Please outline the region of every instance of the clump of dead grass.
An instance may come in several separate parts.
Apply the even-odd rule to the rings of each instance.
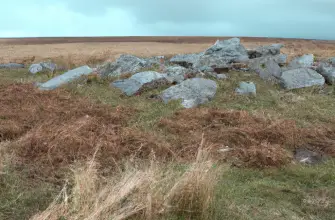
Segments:
[[[195,162],[190,164],[187,170],[181,175],[176,175],[177,172],[155,160],[155,155],[151,154],[150,164],[137,166],[135,164],[128,166],[123,170],[111,176],[102,184],[101,178],[98,173],[97,164],[94,157],[85,166],[74,169],[74,185],[69,196],[65,187],[60,194],[50,206],[43,212],[37,214],[30,219],[35,220],[56,220],[63,218],[71,220],[74,219],[100,220],[115,219],[119,220],[128,219],[158,219],[169,216],[176,215],[188,216],[193,219],[203,219],[209,216],[208,209],[214,197],[214,189],[217,182],[216,173],[217,170],[213,169],[213,161],[209,160],[207,152],[203,149],[201,145]]]
[[[310,144],[316,150],[317,145],[319,144],[318,150],[332,152],[335,148],[335,144],[333,140],[335,136],[334,129],[318,128],[299,128],[294,120],[284,120],[274,119],[253,115],[245,111],[231,111],[215,109],[201,108],[197,109],[187,109],[176,112],[174,116],[169,118],[165,118],[160,121],[159,126],[167,132],[174,135],[170,140],[175,145],[175,149],[179,149],[178,153],[186,157],[195,153],[194,144],[200,139],[203,132],[207,140],[212,149],[212,155],[226,161],[234,161],[245,166],[254,167],[283,166],[291,161],[291,154],[286,150],[291,150],[295,148]]]
[[[81,97],[77,97],[70,93],[64,90],[50,91],[39,91],[31,85],[19,84],[13,84],[0,88],[1,115],[0,126],[1,141],[12,140],[10,148],[16,155],[19,158],[18,163],[23,166],[30,165],[30,171],[39,175],[51,176],[56,176],[58,171],[63,168],[65,169],[71,164],[76,161],[86,160],[88,155],[92,155],[96,145],[100,147],[97,159],[106,172],[116,166],[117,162],[133,155],[143,158],[147,157],[154,149],[158,155],[171,155],[168,149],[161,146],[153,138],[146,138],[150,136],[134,128],[127,128],[127,120],[136,112],[134,110],[120,106],[113,108],[106,105],[98,104]]]

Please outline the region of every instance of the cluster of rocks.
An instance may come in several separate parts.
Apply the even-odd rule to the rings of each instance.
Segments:
[[[215,78],[221,80],[229,79],[228,71],[249,71],[255,73],[261,78],[266,81],[280,85],[285,89],[295,89],[313,86],[321,86],[326,83],[333,84],[335,81],[335,57],[323,62],[315,63],[313,54],[308,54],[294,58],[289,64],[287,61],[287,55],[281,53],[282,44],[275,44],[264,46],[260,46],[253,49],[246,49],[241,43],[239,38],[233,38],[226,40],[219,40],[213,45],[203,52],[191,54],[179,54],[168,60],[161,56],[146,58],[142,58],[127,54],[122,55],[114,62],[108,62],[101,65],[95,69],[85,66],[74,69],[54,78],[43,84],[38,84],[40,89],[54,89],[83,75],[88,75],[95,72],[102,77],[121,78],[130,75],[128,78],[115,80],[110,85],[119,89],[125,94],[130,96],[139,94],[145,90],[168,86],[169,88],[165,90],[159,95],[160,99],[166,103],[172,100],[181,99],[182,105],[186,108],[194,107],[210,100],[214,97],[217,89],[217,85],[215,81],[207,78]],[[29,73],[34,74],[44,72],[50,72],[54,73],[59,67],[51,62],[41,62],[33,64],[29,67]],[[252,82],[240,82],[234,93],[240,95],[256,95],[256,85]],[[22,64],[7,64],[5,65],[0,65],[0,68],[23,68]]]
[[[285,89],[294,89],[312,86],[322,86],[326,82],[332,83],[334,76],[334,68],[332,65],[333,60],[315,66],[314,57],[311,53],[294,59],[289,64],[287,61],[287,55],[281,53],[282,44],[275,44],[264,46],[260,46],[253,49],[246,49],[241,43],[239,38],[232,38],[227,40],[219,40],[213,45],[203,52],[191,54],[179,54],[173,57],[169,60],[164,60],[165,69],[161,72],[147,71],[140,72],[144,69],[149,69],[162,64],[158,57],[146,58],[141,58],[130,55],[123,55],[114,62],[104,64],[97,69],[98,73],[104,77],[114,77],[121,76],[125,74],[133,74],[130,78],[114,81],[111,85],[122,90],[125,94],[130,96],[141,93],[143,90],[155,88],[164,85],[171,85],[171,87],[161,93],[160,97],[164,102],[175,99],[181,99],[184,107],[196,106],[203,103],[213,98],[215,94],[217,86],[215,81],[203,78],[209,77],[213,77],[217,79],[229,79],[227,73],[232,70],[237,71],[249,71],[254,72],[263,79],[272,83],[279,84]],[[240,82],[239,87],[235,89],[236,94],[245,95],[256,95],[256,85],[252,82]],[[189,95],[190,90],[193,95],[191,98]],[[199,92],[194,91],[202,89]]]

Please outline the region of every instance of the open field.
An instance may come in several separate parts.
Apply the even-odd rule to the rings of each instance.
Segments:
[[[68,66],[98,63],[108,60],[115,60],[120,54],[129,53],[139,56],[145,57],[161,55],[171,56],[180,53],[193,53],[202,51],[210,46],[218,39],[227,39],[220,37],[138,37],[121,38],[116,37],[114,38],[34,38],[12,39],[0,39],[0,63],[14,62],[25,63],[33,59],[37,62],[42,60],[49,59],[62,65]],[[335,41],[320,41],[312,40],[290,39],[254,38],[241,38],[241,42],[248,48],[252,48],[261,45],[276,43],[282,43],[286,46],[281,50],[291,57],[308,53],[312,53],[318,58],[322,58],[335,56]]]
[[[213,100],[195,109],[183,109],[178,101],[165,104],[151,97],[161,92],[163,88],[143,92],[140,96],[125,97],[119,90],[109,86],[110,81],[101,79],[89,80],[84,78],[54,91],[40,91],[33,87],[32,82],[45,82],[49,76],[41,74],[27,75],[27,69],[11,70],[0,69],[0,220],[30,219],[34,220],[115,219],[184,220],[188,219],[277,220],[335,220],[335,88],[330,86],[289,91],[280,90],[277,86],[265,82],[253,73],[231,72],[229,80],[215,80],[218,86],[217,94]],[[35,56],[35,61],[51,58],[69,67],[85,64],[93,65],[109,60],[113,60],[120,54],[127,53],[143,56],[163,55],[170,56],[177,53],[189,53],[202,51],[215,42],[216,38],[175,38],[171,37],[146,38],[41,39],[0,39],[0,63],[12,61],[31,63],[28,58]],[[248,47],[254,47],[258,45],[283,42],[287,47],[281,51],[294,56],[312,52],[319,58],[335,56],[335,42],[286,39],[242,38],[242,43]],[[328,155],[329,159],[324,163],[313,166],[302,165],[293,160],[293,150],[303,147]],[[253,81],[257,86],[257,97],[235,96],[234,90],[240,81]],[[222,151],[227,146],[235,150]]]

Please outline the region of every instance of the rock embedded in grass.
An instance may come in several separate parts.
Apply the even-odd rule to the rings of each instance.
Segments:
[[[325,158],[320,154],[303,148],[299,148],[294,151],[294,158],[301,163],[306,164],[312,165],[317,164],[323,162]]]
[[[83,66],[76,68],[69,71],[61,75],[57,76],[46,82],[40,85],[39,88],[41,90],[52,90],[57,88],[63,85],[71,82],[81,77],[81,76],[88,75],[92,73],[92,69],[90,67],[86,66]]]
[[[148,88],[153,89],[151,88],[156,88],[162,85],[168,84],[168,80],[166,78],[166,74],[162,74],[157,72],[151,71],[144,71],[146,72],[142,72],[134,74],[134,75],[127,79],[119,80],[114,81],[111,85],[114,87],[118,88],[124,93],[128,96],[131,96],[136,94],[142,90],[143,89]]]
[[[5,64],[0,64],[0,69],[18,69],[26,67],[23,65],[25,64],[12,63],[9,63]]]
[[[186,108],[192,108],[205,103],[211,100],[215,95],[217,90],[217,86],[215,81],[207,79],[197,78],[188,79],[177,85],[171,87],[163,91],[160,96],[165,103],[167,103],[172,100],[182,100],[182,106]]]
[[[52,72],[56,71],[57,67],[57,65],[51,62],[41,62],[39,63],[33,64],[29,67],[29,71],[31,74],[35,74],[43,72]]]
[[[280,83],[283,88],[288,89],[295,89],[308,87],[315,86],[322,86],[326,83],[324,77],[317,72],[311,69],[305,68],[297,68],[299,69],[288,70],[283,72],[281,78],[280,77],[281,82]]]
[[[333,85],[335,82],[335,67],[329,64],[325,63],[320,63],[316,70],[316,71],[320,73],[323,77],[325,77],[327,83],[331,85]]]
[[[254,95],[255,97],[256,93],[256,85],[252,82],[240,82],[239,85],[239,87],[235,89],[235,92],[240,95]]]

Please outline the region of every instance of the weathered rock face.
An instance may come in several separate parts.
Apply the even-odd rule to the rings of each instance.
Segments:
[[[12,63],[9,63],[5,64],[0,64],[0,69],[17,69],[26,67],[23,65],[25,64]]]
[[[170,66],[166,68],[163,73],[166,74],[166,79],[171,83],[180,83],[185,80],[185,79],[187,75],[190,71],[190,70],[185,68],[181,66]]]
[[[241,63],[245,62],[249,59],[248,56],[247,51],[241,43],[239,38],[234,38],[227,40],[219,40],[212,46],[205,51],[203,55],[201,55],[197,62],[194,65],[195,68],[202,68],[209,67],[222,69],[223,68],[231,68],[231,63]]]
[[[306,54],[300,57],[297,57],[290,62],[288,66],[289,69],[302,68],[309,68],[313,66],[314,60],[314,55],[312,54]]]
[[[329,64],[325,63],[321,63],[317,68],[316,71],[320,73],[326,80],[327,83],[331,85],[333,85],[335,82],[335,67]]]
[[[249,49],[248,51],[248,55],[250,59],[259,58],[257,57],[272,56],[279,55],[280,53],[281,48],[285,45],[282,44],[271,44],[273,45],[264,46],[260,46],[254,49]]]
[[[50,80],[40,85],[39,84],[39,89],[44,90],[52,90],[57,88],[65,84],[69,83],[74,80],[79,78],[84,75],[88,75],[92,73],[92,69],[90,67],[86,66],[83,66],[69,71],[63,74],[53,78]]]
[[[201,55],[197,62],[194,65],[195,68],[202,68],[206,67],[219,68],[229,68],[231,63],[236,63],[245,62],[249,60],[248,55],[246,50],[240,42],[240,38],[233,38],[228,40],[219,40],[212,46],[205,51],[203,55]]]
[[[235,89],[235,92],[240,95],[256,95],[256,85],[252,82],[240,82],[239,85],[239,87]]]
[[[182,105],[186,108],[191,108],[207,102],[215,96],[217,88],[215,81],[199,78],[194,78],[192,79],[188,79],[177,85],[171,87],[162,92],[161,97],[164,102],[167,103],[171,100],[182,100]]]
[[[193,54],[179,54],[175,56],[170,59],[170,63],[175,64],[182,66],[186,68],[190,68],[193,67],[195,63],[199,60],[200,56],[204,54],[202,53],[195,53]]]
[[[256,72],[261,78],[268,81],[277,82],[281,75],[282,71],[279,65],[271,57],[268,57],[264,58],[258,58],[250,60],[249,65],[250,70],[252,70]]]
[[[144,89],[150,89],[159,87],[159,86],[168,84],[168,81],[166,80],[166,76],[165,74],[161,74],[157,72],[151,71],[148,71],[144,72],[136,73],[128,79],[114,81],[111,85],[117,88],[118,88],[124,92],[127,96],[131,96],[140,92]]]
[[[289,70],[283,72],[281,78],[280,77],[282,87],[286,89],[295,89],[313,86],[323,86],[325,82],[325,80],[322,75],[311,69],[305,68],[299,68],[297,69]]]
[[[129,73],[133,74],[140,71],[145,68],[150,68],[154,66],[154,65],[158,65],[160,64],[159,59],[159,57],[147,58],[139,58],[135,56],[126,54],[125,55],[121,55],[116,61],[117,62],[107,63],[99,67],[97,71],[100,75],[104,77],[111,76],[119,76],[125,74],[129,74]]]

